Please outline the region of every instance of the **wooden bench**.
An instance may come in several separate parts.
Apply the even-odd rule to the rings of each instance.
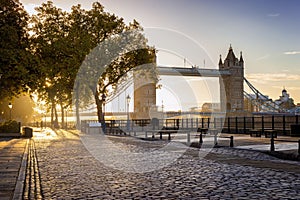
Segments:
[[[171,134],[176,133],[186,133],[188,134],[188,138],[187,140],[189,143],[190,139],[190,131],[188,130],[167,130],[161,129],[163,130],[149,130],[145,131],[145,138],[149,137],[148,136],[148,132],[149,134],[150,132],[153,139],[155,138],[155,134],[158,133],[160,135],[160,139],[162,139],[162,135],[165,134],[169,135],[168,136],[168,140],[171,140]]]
[[[253,137],[261,137],[261,130],[255,129],[250,129],[250,136]]]
[[[208,128],[198,128],[197,130],[198,134],[200,132],[202,134],[207,134],[208,130]]]
[[[264,129],[265,138],[277,138],[277,130],[269,129],[265,130]]]

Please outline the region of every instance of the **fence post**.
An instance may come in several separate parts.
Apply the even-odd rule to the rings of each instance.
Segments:
[[[283,115],[283,134],[286,135],[286,126],[285,115]]]
[[[223,118],[221,116],[220,121],[220,126],[218,127],[222,128],[222,131],[220,132],[223,132]]]
[[[236,128],[235,132],[238,133],[238,117],[235,117],[235,130]]]
[[[202,128],[204,128],[204,118],[202,116],[201,120]]]
[[[210,126],[210,117],[206,119],[208,119],[208,129]]]
[[[296,124],[300,123],[299,122],[298,119],[298,115],[296,115]]]
[[[233,147],[234,145],[233,140],[233,136],[230,136],[230,147]]]
[[[255,125],[254,120],[255,120],[253,115],[252,117],[252,129],[255,129]]]
[[[262,133],[264,133],[264,117],[263,115],[261,119],[262,121],[261,120],[262,129]]]
[[[231,132],[230,127],[230,117],[228,117],[228,122],[227,120],[228,124],[228,133],[230,133]]]
[[[274,115],[272,115],[272,130],[274,130],[274,126],[275,120],[274,119]]]
[[[246,134],[246,117],[243,117],[244,121],[243,123],[244,129],[244,134]]]
[[[271,143],[270,150],[271,152],[275,151],[274,139],[275,138],[271,137]]]

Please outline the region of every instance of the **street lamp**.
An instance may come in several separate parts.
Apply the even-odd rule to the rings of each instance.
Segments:
[[[12,106],[13,108],[12,103],[9,103],[8,106],[10,110],[10,121],[12,118]]]
[[[162,104],[161,108],[162,106],[162,111],[163,117],[164,119],[164,104],[162,99]]]
[[[130,124],[129,121],[129,105],[131,98],[129,95],[129,93],[126,98],[127,102],[127,131],[129,131]]]
[[[106,95],[103,93],[101,97],[102,97],[103,106],[102,104],[103,108],[103,119],[101,123],[102,129],[105,134],[106,129],[105,118],[105,107]]]
[[[68,128],[68,120],[67,122],[68,118],[68,107],[65,108],[66,116],[66,131]]]

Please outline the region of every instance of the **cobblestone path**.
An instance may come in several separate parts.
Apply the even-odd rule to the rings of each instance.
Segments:
[[[125,165],[119,166],[111,166],[120,163],[126,163],[130,162],[131,157],[115,151],[104,151],[107,157],[112,159],[112,165],[108,165],[100,160],[95,158],[86,148],[76,132],[69,132],[57,129],[56,133],[52,132],[41,132],[41,137],[37,136],[34,139],[41,181],[41,190],[42,194],[45,199],[300,199],[300,174],[296,172],[292,172],[288,170],[277,170],[270,168],[264,168],[224,162],[219,162],[218,159],[211,158],[214,154],[211,154],[209,159],[197,156],[199,155],[198,149],[189,148],[183,153],[179,151],[173,150],[168,155],[180,154],[173,162],[168,165],[162,164],[163,167],[155,171],[135,172],[128,172]],[[163,142],[145,141],[127,137],[115,137],[111,136],[107,138],[119,148],[130,154],[137,154],[145,152],[153,152],[165,145]],[[220,150],[214,150],[216,155],[229,156],[230,152],[228,150],[224,150],[226,154],[221,154]],[[257,161],[264,159],[274,160],[268,157],[260,156],[255,153],[255,158],[258,157]],[[154,156],[158,155],[153,154],[153,162],[157,161],[161,163],[161,159]],[[247,155],[246,162],[252,152],[243,151],[242,154]],[[239,159],[237,154],[236,157],[227,159]],[[104,148],[109,148],[107,145],[100,148]],[[293,165],[293,162],[286,166]],[[113,159],[119,159],[117,162]]]

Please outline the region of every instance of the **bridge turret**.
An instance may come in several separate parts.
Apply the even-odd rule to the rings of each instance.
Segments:
[[[223,65],[220,65],[220,60],[219,63],[219,69],[226,70],[228,70],[230,75],[222,75],[220,81],[220,91],[221,105],[221,109],[222,111],[233,112],[243,111],[244,109],[244,100],[243,96],[244,86],[243,87],[244,79],[244,61],[241,53],[240,58],[240,59],[236,58],[235,53],[234,55],[233,49],[230,44],[230,47],[226,58]]]
[[[240,61],[239,59],[240,64],[243,64],[244,62],[242,54],[242,50],[240,53]]]
[[[224,67],[223,66],[222,57],[220,53],[219,66],[220,69]]]
[[[238,60],[235,55],[233,51],[231,44],[226,58],[224,62],[224,68],[229,68],[237,64]]]

